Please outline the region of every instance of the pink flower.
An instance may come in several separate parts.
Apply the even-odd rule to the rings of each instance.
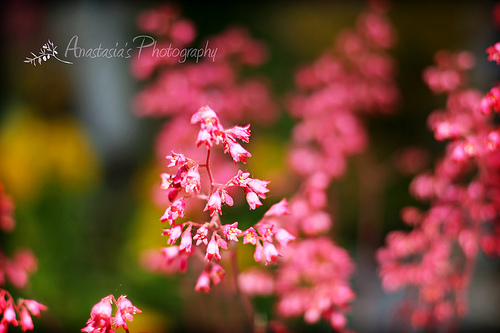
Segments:
[[[192,228],[190,224],[182,234],[181,238],[181,242],[179,248],[180,251],[183,251],[187,253],[191,253],[192,251],[192,239],[191,230]]]
[[[256,225],[257,229],[257,230],[262,237],[262,238],[268,242],[272,242],[273,240],[272,238],[276,232],[274,229],[274,225],[260,222]]]
[[[219,245],[215,237],[216,233],[214,232],[212,235],[211,241],[208,243],[207,248],[205,259],[206,261],[210,262],[213,257],[215,257],[219,262],[221,258],[221,256],[219,253]]]
[[[40,316],[40,311],[43,311],[47,310],[47,306],[44,305],[33,300],[25,299],[23,301],[24,304],[32,314],[38,317]]]
[[[209,199],[204,209],[204,211],[210,209],[210,216],[214,216],[216,214],[214,213],[222,214],[221,207],[222,201],[220,196],[219,191],[215,191],[209,198]]]
[[[250,209],[254,209],[257,207],[262,205],[261,201],[259,199],[258,195],[254,192],[247,189],[245,189],[246,193],[246,199],[250,207]]]
[[[201,187],[201,181],[199,172],[197,168],[191,168],[186,174],[182,180],[181,182],[181,186],[184,187],[187,193],[199,192]]]
[[[235,126],[231,128],[226,130],[226,133],[239,139],[247,143],[249,142],[250,132],[250,124],[247,124],[245,127]]]
[[[216,285],[223,281],[223,280],[225,276],[225,272],[223,268],[219,265],[215,263],[213,263],[209,274],[211,279],[214,284],[215,285]]]
[[[220,190],[219,188],[220,194],[220,195],[222,203],[225,203],[230,206],[233,206],[234,202],[234,201],[227,191],[223,188],[221,188]]]
[[[166,262],[169,263],[173,262],[174,260],[178,258],[179,254],[179,247],[177,246],[172,246],[168,247],[163,247],[162,250],[162,254]]]
[[[24,332],[28,330],[32,330],[34,327],[32,319],[30,314],[28,310],[23,306],[21,309],[20,315],[20,319],[21,327],[22,331]]]
[[[213,143],[212,142],[212,136],[210,132],[206,130],[203,129],[199,131],[196,143],[198,147],[199,146],[204,142],[207,147],[211,147]]]
[[[265,258],[265,265],[267,265],[271,262],[277,263],[277,256],[280,255],[279,253],[273,244],[269,242],[265,241],[264,240],[263,251]]]
[[[265,181],[257,179],[253,179],[248,183],[248,187],[260,197],[264,200],[266,198],[265,193],[269,192],[269,190],[266,186],[271,182],[269,181]]]
[[[258,236],[253,227],[249,227],[243,234],[243,244],[250,243],[254,245],[256,245],[256,244],[258,237]]]
[[[10,323],[11,324],[14,326],[18,326],[18,323],[16,317],[16,313],[12,304],[9,304],[9,305],[5,310],[3,314],[2,323],[5,323],[6,325]]]
[[[231,155],[235,164],[240,161],[244,163],[246,163],[246,158],[252,156],[250,152],[249,152],[245,149],[238,143],[237,143],[231,139],[228,138],[228,139],[224,141],[224,151],[225,153],[229,152]]]
[[[179,217],[183,217],[185,212],[185,205],[184,198],[180,198],[180,199],[175,200],[173,204],[169,207],[168,207],[163,215],[160,219],[162,223],[163,223],[168,220],[170,224],[174,223],[175,220]]]
[[[284,197],[281,201],[273,205],[264,215],[266,217],[270,217],[274,216],[276,217],[290,214],[289,206],[288,205],[287,201]]]
[[[243,187],[244,187],[253,179],[249,177],[250,175],[250,173],[245,173],[241,170],[239,169],[237,173],[237,175],[232,178],[231,183],[236,186]]]
[[[196,235],[192,238],[196,240],[197,240],[196,245],[198,245],[203,242],[203,243],[208,244],[208,228],[205,226],[203,226],[198,229]]]
[[[210,290],[210,277],[207,271],[205,270],[204,269],[198,278],[195,288],[195,291],[199,292],[204,291],[202,292],[208,293]]]
[[[500,42],[498,42],[495,44],[487,48],[486,51],[488,54],[488,55],[487,59],[490,61],[494,61],[498,64],[500,64]]]
[[[109,295],[101,299],[101,301],[94,305],[91,311],[91,316],[87,323],[87,327],[80,331],[89,333],[100,332],[114,332],[111,327],[112,323],[111,317],[112,313],[112,308],[111,304],[113,296]]]
[[[222,230],[223,234],[228,240],[232,240],[236,242],[238,242],[238,237],[237,237],[241,232],[241,230],[237,228],[238,224],[238,222],[233,222],[235,223],[223,225]]]
[[[178,154],[173,151],[171,156],[166,156],[166,159],[170,160],[170,163],[166,166],[171,167],[172,167],[185,164],[187,162],[187,158],[182,154]]]
[[[223,128],[220,123],[217,115],[209,106],[205,106],[201,108],[192,116],[191,121],[192,124],[201,123],[201,128],[198,137],[197,144],[198,146],[205,142],[207,147],[211,147],[213,143],[218,144],[224,140],[225,138],[224,128]]]
[[[182,233],[182,226],[178,225],[175,225],[169,229],[164,229],[162,235],[166,235],[169,236],[168,244],[171,245],[175,244],[175,243]]]
[[[137,313],[141,313],[142,311],[136,307],[122,294],[116,302],[116,304],[118,309],[116,313],[115,318],[116,328],[121,327],[127,330],[128,328],[126,321],[133,321],[133,315]]]
[[[295,236],[291,235],[288,231],[282,228],[278,228],[278,230],[276,233],[275,237],[278,242],[279,242],[281,247],[287,247],[289,242],[295,240]]]
[[[224,249],[228,249],[228,245],[226,241],[223,238],[217,234],[216,233],[216,238],[217,244],[218,246]]]

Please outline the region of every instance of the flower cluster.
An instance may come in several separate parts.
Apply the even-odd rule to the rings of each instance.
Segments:
[[[440,78],[429,79],[429,73],[439,76],[463,78],[465,70],[473,63],[470,54],[462,52],[454,54],[440,52],[437,58],[437,67],[427,70],[424,78],[434,92],[448,92],[446,109],[433,112],[428,118],[428,123],[437,140],[449,140],[443,158],[436,164],[434,172],[426,172],[417,176],[410,185],[410,190],[417,199],[430,201],[430,207],[426,212],[414,207],[403,208],[401,215],[404,222],[413,227],[411,232],[393,231],[386,238],[386,247],[379,250],[377,254],[383,286],[388,292],[407,287],[414,287],[418,292],[418,301],[408,303],[402,308],[414,327],[451,327],[456,317],[462,317],[467,311],[467,289],[472,275],[479,250],[491,255],[500,255],[499,220],[498,209],[500,203],[499,154],[500,130],[493,120],[492,110],[498,112],[497,88],[492,88],[484,98],[479,91],[462,87],[465,82]],[[489,60],[496,60],[489,55]],[[438,81],[445,83],[436,85]]]
[[[248,143],[250,135],[250,124],[243,127],[235,126],[227,129],[223,127],[216,112],[207,106],[203,106],[191,117],[191,124],[200,124],[196,145],[205,147],[207,152],[206,160],[203,165],[181,153],[172,152],[167,158],[169,162],[168,167],[176,168],[176,172],[172,174],[163,173],[161,188],[166,191],[170,204],[160,220],[168,223],[170,227],[164,228],[163,235],[168,236],[169,247],[163,248],[161,258],[148,256],[148,266],[153,269],[165,272],[169,272],[174,270],[166,267],[174,265],[181,271],[186,271],[188,258],[196,252],[201,252],[206,264],[198,279],[195,290],[209,292],[211,282],[218,285],[223,279],[226,271],[214,261],[220,261],[222,257],[220,249],[227,250],[230,246],[227,242],[238,242],[241,237],[244,244],[250,243],[255,246],[254,256],[255,262],[264,261],[266,265],[272,262],[276,263],[281,254],[274,243],[278,243],[281,251],[295,238],[276,221],[278,217],[288,214],[288,206],[285,199],[272,206],[258,223],[244,230],[239,229],[237,221],[229,224],[223,224],[220,219],[223,204],[233,206],[234,200],[229,192],[234,188],[241,188],[246,196],[246,200],[251,211],[262,205],[260,200],[266,198],[268,181],[250,177],[250,173],[239,170],[224,183],[217,183],[213,177],[210,157],[213,146],[222,145],[225,153],[231,155],[234,163],[241,162],[246,163],[246,158],[252,156],[238,141]],[[192,198],[197,198],[207,201],[203,210],[209,212],[210,219],[204,222],[178,221],[186,215],[186,201]],[[209,184],[204,190],[200,169],[205,169]],[[180,238],[180,245],[176,244]]]
[[[347,252],[336,244],[331,238],[325,236],[331,229],[334,220],[329,210],[333,205],[328,202],[327,194],[333,180],[344,175],[348,157],[363,151],[367,140],[367,134],[361,119],[360,113],[391,112],[396,104],[398,97],[394,78],[395,66],[392,59],[384,51],[393,44],[395,37],[394,31],[384,15],[383,8],[375,8],[360,15],[355,29],[348,29],[340,34],[333,49],[326,51],[314,63],[299,70],[296,77],[297,91],[289,97],[289,104],[292,115],[300,120],[294,128],[289,163],[300,179],[300,187],[290,202],[289,225],[293,234],[301,236],[284,251],[285,258],[276,271],[275,278],[268,274],[258,274],[253,270],[248,274],[242,272],[241,279],[260,281],[266,281],[267,289],[251,288],[242,289],[253,295],[273,292],[278,296],[276,312],[282,317],[302,316],[307,323],[314,323],[325,319],[335,330],[344,331],[347,326],[346,312],[355,295],[349,281],[355,267]]]
[[[0,314],[2,318],[0,322],[0,332],[7,332],[9,325],[16,326],[20,323],[22,331],[32,330],[34,326],[32,321],[31,314],[39,317],[42,310],[46,310],[47,307],[33,300],[23,299],[19,299],[16,303],[9,292],[0,287]],[[0,286],[4,286],[8,280],[14,287],[21,289],[25,287],[28,283],[29,279],[29,274],[36,271],[37,265],[36,259],[30,250],[22,249],[17,251],[11,259],[0,250]],[[13,215],[14,206],[11,198],[5,194],[2,183],[0,183],[0,229],[4,231],[11,232],[15,226]],[[16,312],[20,317],[19,322],[16,317]]]
[[[40,311],[47,310],[46,306],[35,301],[26,299],[20,299],[15,303],[10,293],[0,288],[0,312],[3,316],[0,322],[0,332],[8,332],[8,325],[17,326],[20,324],[22,331],[33,330],[34,327],[31,315],[34,315],[40,318]],[[16,312],[21,317],[18,321],[16,317]]]
[[[244,28],[231,27],[219,34],[209,37],[200,43],[201,47],[216,51],[214,57],[203,56],[195,61],[189,58],[183,61],[178,57],[170,56],[161,57],[153,56],[152,47],[144,49],[140,57],[134,57],[131,69],[134,76],[146,84],[136,96],[134,100],[135,113],[142,117],[166,118],[165,123],[157,135],[155,149],[160,164],[171,151],[182,151],[185,155],[197,160],[204,159],[204,152],[192,145],[192,137],[197,134],[196,128],[189,125],[189,115],[185,110],[196,110],[202,105],[210,104],[217,112],[222,121],[232,123],[251,120],[263,125],[277,120],[277,105],[265,79],[252,73],[267,60],[267,51],[263,43],[252,38]],[[193,23],[182,16],[178,7],[171,5],[164,5],[144,12],[139,16],[137,28],[156,38],[155,49],[170,48],[187,50],[193,47],[193,41],[200,38]],[[226,178],[235,172],[234,166],[223,156],[222,151],[213,151],[210,158],[218,166],[213,175],[218,178]],[[162,193],[155,187],[153,197],[158,206],[165,206]],[[229,145],[227,149],[235,149],[239,146]]]
[[[122,294],[117,301],[113,295],[108,295],[94,305],[91,311],[91,316],[87,322],[86,327],[81,329],[81,332],[94,333],[114,333],[114,330],[121,327],[127,332],[129,332],[128,328],[127,321],[133,321],[133,315],[142,312],[141,310],[136,307]],[[112,315],[113,309],[112,304],[116,304],[116,312],[114,316]]]

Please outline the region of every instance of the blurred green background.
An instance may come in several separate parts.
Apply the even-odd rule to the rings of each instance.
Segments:
[[[135,117],[131,107],[133,96],[143,86],[130,75],[130,65],[127,59],[78,59],[71,66],[51,60],[35,67],[22,61],[50,38],[61,52],[72,36],[78,35],[83,47],[123,44],[137,35],[136,18],[141,11],[155,7],[163,2],[76,1],[72,2],[6,1],[2,6],[0,117],[0,180],[14,199],[17,228],[13,234],[2,236],[1,245],[8,254],[18,247],[30,247],[38,258],[38,270],[31,278],[29,288],[13,294],[35,299],[50,307],[35,323],[36,332],[76,332],[84,327],[92,306],[104,296],[124,294],[144,312],[135,317],[130,332],[158,332],[204,330],[235,331],[243,321],[240,302],[217,287],[210,296],[194,293],[195,275],[165,277],[146,272],[139,265],[140,251],[166,245],[158,219],[164,211],[151,200],[152,187],[159,184],[159,168],[154,157],[154,140],[163,120]],[[417,145],[426,148],[435,158],[443,148],[426,128],[426,117],[431,111],[444,106],[444,97],[431,94],[421,81],[422,70],[433,63],[433,54],[439,50],[470,50],[477,56],[477,66],[471,75],[471,84],[485,92],[498,77],[499,69],[486,61],[485,48],[500,38],[491,18],[492,1],[394,1],[388,14],[398,33],[398,43],[391,53],[398,61],[402,103],[395,114],[365,119],[371,136],[368,152],[352,159],[347,175],[333,185],[331,198],[337,200],[336,241],[350,250],[358,266],[353,285],[358,294],[350,318],[350,326],[357,331],[384,331],[390,322],[391,310],[400,295],[387,295],[380,290],[373,255],[387,231],[405,227],[399,218],[399,209],[416,201],[407,194],[411,177],[392,172],[386,175],[379,189],[377,218],[358,233],[358,210],[363,177],[377,177],[377,166],[389,162],[395,153],[408,146]],[[217,1],[178,2],[184,17],[191,19],[198,28],[198,41],[236,24],[248,28],[252,36],[267,43],[270,59],[258,72],[269,77],[278,100],[294,89],[293,76],[298,66],[311,62],[332,43],[339,30],[354,25],[356,17],[366,6],[362,1],[291,1],[232,3]],[[284,182],[278,176],[286,170],[286,148],[293,122],[282,105],[279,121],[270,128],[253,124],[251,151],[253,156],[248,166],[256,177],[271,180],[271,195],[266,206],[291,193],[273,193],[273,183]],[[498,328],[494,306],[500,304],[499,262],[482,258],[472,288],[470,313],[464,322],[464,329],[471,327]],[[317,325],[301,330],[328,331],[325,326]],[[273,310],[264,302],[264,312]]]

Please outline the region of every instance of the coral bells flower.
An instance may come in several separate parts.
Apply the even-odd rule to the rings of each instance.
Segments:
[[[16,313],[12,304],[10,304],[5,310],[3,313],[3,317],[1,323],[5,324],[6,327],[8,325],[6,324],[11,324],[14,326],[18,326],[18,323],[16,317]]]
[[[113,332],[112,325],[112,308],[111,304],[113,299],[113,295],[109,295],[101,299],[101,301],[94,305],[91,311],[91,316],[87,323],[87,327],[80,331],[89,333],[100,332]]]
[[[258,195],[254,192],[250,190],[246,189],[245,188],[246,195],[246,199],[251,210],[252,209],[256,209],[256,207],[262,206],[262,202],[259,199]]]
[[[225,153],[229,152],[232,157],[235,164],[240,161],[244,163],[246,163],[246,159],[247,157],[251,157],[252,155],[238,143],[231,139],[229,139],[224,141],[224,151]]]
[[[249,141],[250,133],[250,124],[247,124],[245,127],[235,126],[227,130],[226,131],[226,135],[227,134],[238,139],[246,143],[250,142]]]
[[[205,260],[210,262],[213,257],[220,261],[221,257],[220,253],[219,252],[219,245],[215,237],[216,233],[213,233],[210,241],[207,246],[206,257],[205,255]]]
[[[498,42],[495,44],[487,48],[486,51],[488,54],[488,55],[487,59],[490,61],[494,61],[498,64],[500,64],[500,42]]]
[[[215,191],[209,198],[204,210],[205,211],[210,209],[210,216],[214,216],[216,214],[214,213],[222,214],[221,208],[222,200],[219,191]]]
[[[231,183],[236,186],[243,187],[244,187],[253,179],[249,177],[250,175],[250,173],[245,173],[241,170],[237,170],[237,175],[232,178]]]
[[[209,273],[205,270],[204,269],[198,278],[195,288],[196,291],[199,292],[204,291],[202,292],[208,293],[210,290],[210,277]]]
[[[225,138],[224,128],[220,125],[219,119],[216,113],[209,106],[205,106],[201,108],[192,116],[191,121],[192,125],[201,122],[200,131],[198,135],[197,145],[200,146],[203,142],[208,148],[215,144],[220,144]]]
[[[272,243],[265,241],[264,240],[263,251],[265,258],[265,265],[267,265],[271,262],[277,263],[277,257],[280,255],[276,248]]]
[[[288,205],[287,201],[284,197],[281,201],[273,205],[264,215],[266,217],[276,217],[290,214],[289,206]]]
[[[162,235],[166,235],[169,236],[168,244],[171,245],[175,244],[175,243],[182,233],[182,226],[178,225],[176,225],[168,229],[164,229]]]
[[[212,267],[209,273],[211,279],[214,285],[216,285],[223,281],[224,277],[225,277],[225,273],[224,269],[219,265],[214,263],[213,262]]]
[[[171,162],[168,165],[168,167],[172,167],[185,164],[188,161],[185,155],[181,154],[178,154],[173,151],[172,150],[172,154],[173,155],[165,157]]]
[[[491,109],[499,113],[500,109],[500,87],[496,86],[498,87],[493,87],[483,98],[481,101],[480,108],[481,112],[487,115],[491,114]]]
[[[203,242],[203,243],[208,244],[208,228],[205,226],[203,226],[198,229],[196,235],[192,238],[195,240],[197,240],[196,245],[198,245]]]
[[[187,193],[200,192],[201,186],[200,174],[197,168],[191,168],[187,173],[181,182],[181,186],[184,187]]]
[[[87,327],[81,329],[81,332],[94,333],[113,333],[118,327],[122,327],[128,331],[128,327],[126,321],[133,321],[133,315],[137,313],[141,313],[142,311],[136,307],[122,294],[117,301],[112,294],[105,297],[92,308],[91,317],[87,322]],[[112,303],[115,303],[117,308],[116,314],[112,318]]]
[[[249,243],[255,245],[256,245],[258,236],[254,228],[253,227],[249,227],[244,233],[243,236],[243,244]]]
[[[235,222],[231,224],[227,224],[222,227],[222,231],[224,236],[229,240],[234,240],[232,241],[238,242],[238,237],[237,237],[241,232],[241,230],[237,228],[238,224],[238,222]]]
[[[20,322],[22,331],[24,332],[28,330],[32,330],[34,327],[32,319],[30,314],[28,310],[24,307],[21,308],[20,318]]]
[[[160,219],[162,223],[168,220],[170,224],[173,224],[175,220],[179,217],[183,217],[185,212],[185,202],[183,198],[182,198],[175,200],[173,204],[168,208],[166,210],[164,214]]]
[[[190,224],[182,234],[181,237],[181,242],[179,248],[180,251],[184,251],[187,253],[191,253],[192,251],[192,239],[191,230],[192,228]]]
[[[118,309],[116,313],[115,318],[116,327],[122,327],[127,330],[128,328],[126,321],[133,321],[133,315],[137,313],[141,313],[142,311],[136,307],[122,294],[116,302],[116,304]]]
[[[47,310],[47,306],[44,305],[33,300],[24,299],[22,302],[32,314],[38,317],[40,316],[40,311],[44,311]]]

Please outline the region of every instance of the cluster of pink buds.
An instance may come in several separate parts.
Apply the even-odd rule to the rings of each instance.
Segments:
[[[108,295],[94,305],[91,311],[91,316],[87,322],[86,327],[81,329],[81,332],[94,333],[114,333],[114,330],[121,327],[127,332],[129,332],[128,328],[127,321],[133,321],[133,315],[142,312],[141,310],[136,307],[122,294],[117,301],[113,295]],[[112,315],[113,309],[112,304],[116,304],[116,312],[114,316]]]
[[[250,135],[250,124],[243,127],[237,126],[227,129],[223,127],[216,113],[209,106],[203,106],[191,118],[191,124],[201,123],[196,142],[197,146],[204,146],[207,151],[205,163],[201,164],[183,154],[174,152],[166,158],[170,161],[167,167],[176,168],[176,172],[172,174],[162,174],[161,188],[166,191],[171,204],[160,219],[163,223],[168,221],[169,227],[164,229],[163,234],[167,236],[170,247],[162,248],[162,260],[152,267],[163,272],[173,271],[163,266],[177,265],[179,271],[185,271],[188,257],[198,251],[207,263],[198,279],[195,290],[209,292],[211,282],[218,285],[223,279],[226,271],[214,261],[220,261],[222,257],[220,249],[227,250],[231,242],[238,242],[241,237],[244,244],[255,245],[254,258],[257,262],[264,261],[266,265],[272,262],[276,263],[281,254],[274,244],[278,243],[280,249],[285,248],[295,237],[282,228],[277,220],[278,217],[288,214],[288,206],[285,199],[274,205],[267,211],[259,222],[245,230],[239,229],[237,221],[227,224],[221,223],[222,204],[233,205],[234,201],[230,193],[235,188],[241,188],[245,194],[247,203],[252,210],[262,205],[261,198],[265,200],[269,182],[250,177],[250,173],[239,170],[224,183],[215,182],[210,159],[212,147],[222,145],[225,153],[230,154],[235,164],[239,162],[246,163],[246,158],[252,156],[238,141],[248,143]],[[210,219],[204,222],[178,221],[186,215],[186,200],[196,198],[206,201],[204,210],[209,212]],[[202,180],[200,169],[206,171],[209,185],[206,189],[202,188]],[[176,245],[179,238],[180,244]]]
[[[425,327],[431,329],[453,327],[456,320],[467,313],[467,292],[480,248],[488,255],[500,255],[499,213],[500,199],[500,148],[500,130],[492,115],[492,111],[500,111],[497,86],[484,96],[478,90],[462,88],[464,82],[454,78],[465,78],[463,71],[469,68],[473,61],[471,55],[465,52],[452,54],[441,52],[437,59],[437,66],[427,70],[424,78],[434,92],[448,92],[446,109],[433,112],[428,118],[428,124],[437,140],[448,140],[443,158],[437,163],[433,172],[426,172],[417,176],[410,185],[410,190],[416,198],[430,202],[430,207],[426,212],[411,206],[406,208],[401,213],[403,221],[414,228],[409,232],[393,231],[386,238],[386,247],[379,250],[377,255],[380,266],[383,287],[389,291],[412,287],[418,291],[418,300],[408,301],[401,307],[401,318],[410,318],[411,325],[415,328]],[[497,60],[494,55],[495,49],[488,48],[489,60]]]
[[[20,299],[15,303],[10,293],[0,288],[0,314],[2,318],[0,322],[0,332],[7,332],[9,325],[16,326],[20,325],[22,331],[33,330],[34,327],[31,315],[34,315],[40,318],[40,311],[47,310],[46,306],[33,300],[24,299]],[[21,319],[17,320],[16,313],[17,313]]]
[[[33,300],[23,299],[18,299],[17,304],[7,290],[0,288],[0,314],[2,318],[0,322],[0,333],[7,332],[9,325],[16,326],[20,325],[23,332],[34,329],[34,327],[31,315],[40,316],[40,311],[48,309],[45,305],[39,303]],[[3,286],[8,280],[15,288],[23,288],[28,284],[29,278],[29,274],[37,270],[37,260],[30,250],[23,249],[17,251],[12,259],[7,256],[0,249],[0,286]],[[0,183],[0,230],[10,232],[15,228],[15,222],[13,216],[14,207],[12,199],[4,193],[3,183]],[[16,314],[20,315],[20,320],[17,320]]]

